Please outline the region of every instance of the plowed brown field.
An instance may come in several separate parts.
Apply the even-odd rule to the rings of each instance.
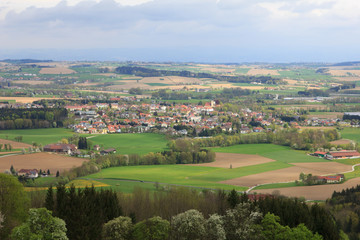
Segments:
[[[0,144],[11,144],[12,148],[12,149],[23,148],[27,148],[32,146],[32,145],[20,142],[13,141],[4,139],[0,139]],[[4,150],[4,146],[3,145],[2,150]]]
[[[303,197],[309,200],[325,200],[331,196],[334,191],[341,191],[344,189],[353,187],[360,184],[360,178],[354,178],[349,180],[342,184],[330,184],[324,185],[308,186],[294,187],[284,188],[272,189],[254,190],[250,192],[254,192],[267,194],[271,194],[275,191],[283,195],[290,197]]]
[[[65,156],[63,155],[48,153],[35,153],[31,154],[25,154],[15,155],[0,157],[0,172],[4,172],[5,170],[10,169],[11,165],[17,170],[24,169],[40,169],[45,170],[49,169],[53,173],[59,170],[61,172],[70,168],[79,166],[85,161],[87,161],[87,159],[78,158]]]
[[[230,165],[232,165],[232,168],[235,168],[247,166],[260,164],[274,161],[274,160],[264,157],[257,155],[242,154],[230,153],[216,153],[216,159],[215,161],[210,163],[196,164],[191,164],[189,165],[196,166],[202,166],[215,167],[226,168],[230,168]]]

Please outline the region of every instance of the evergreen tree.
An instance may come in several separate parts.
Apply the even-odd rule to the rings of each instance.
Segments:
[[[228,198],[227,199],[229,204],[231,208],[235,208],[236,205],[240,203],[240,200],[239,195],[235,189],[234,189],[228,194]]]
[[[55,204],[53,190],[52,186],[53,185],[49,186],[46,197],[45,201],[45,205],[46,209],[51,210],[49,211],[53,211],[55,207]]]

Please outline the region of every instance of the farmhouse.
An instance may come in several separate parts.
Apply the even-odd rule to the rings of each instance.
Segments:
[[[326,153],[326,152],[321,151],[317,151],[313,153],[314,156],[321,157],[325,157]]]
[[[19,176],[23,176],[29,178],[36,178],[38,177],[38,173],[37,169],[22,169],[18,171],[17,174]]]
[[[330,160],[336,159],[349,158],[360,158],[360,153],[355,150],[344,150],[342,151],[331,151],[326,153],[325,158],[329,159]]]
[[[76,145],[72,144],[65,144],[58,143],[54,144],[49,144],[44,146],[44,151],[47,152],[51,152],[62,153],[69,154],[69,155],[73,153],[77,149]]]
[[[100,154],[103,155],[107,155],[112,153],[116,153],[116,149],[114,148],[110,148],[105,150],[100,151]]]
[[[318,176],[318,180],[322,181],[326,183],[337,183],[341,182],[344,178],[344,175],[342,174],[337,174],[339,175],[331,176]]]

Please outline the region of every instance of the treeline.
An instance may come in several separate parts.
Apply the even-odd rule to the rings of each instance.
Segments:
[[[350,240],[360,240],[360,185],[356,186],[351,188],[344,189],[339,192],[334,191],[331,198],[327,200],[327,208],[331,211],[335,218],[337,222],[339,227],[348,235]]]
[[[0,113],[0,129],[19,129],[40,128],[59,127],[63,127],[64,121],[68,117],[68,113],[66,109],[62,108],[56,108],[34,109],[21,109],[3,108]]]
[[[141,67],[133,66],[122,66],[115,69],[115,73],[133,75],[144,77],[150,77],[173,76],[191,77],[196,78],[209,78],[216,79],[220,81],[225,81],[237,83],[245,83],[256,82],[264,84],[285,84],[285,82],[278,78],[274,78],[270,76],[249,76],[245,75],[233,76],[226,76],[218,75],[207,73],[198,73],[187,71],[183,71],[159,70]]]
[[[333,141],[340,138],[339,134],[336,129],[322,130],[305,129],[300,132],[297,129],[291,128],[288,129],[278,130],[274,132],[266,132],[250,134],[226,135],[219,135],[214,137],[208,138],[200,138],[191,140],[196,146],[201,147],[211,147],[222,146],[220,147],[230,146],[238,144],[247,144],[270,143],[286,146],[290,146],[292,148],[300,150],[313,150],[319,148],[329,148],[332,146],[328,141]]]
[[[302,95],[308,97],[314,97],[318,96],[327,97],[329,96],[329,92],[318,89],[308,89],[304,91],[298,91],[298,95]]]
[[[68,229],[67,236],[71,239],[132,239],[166,239],[170,240],[215,239],[219,240],[224,239],[321,239],[334,240],[343,239],[332,215],[323,207],[317,204],[308,205],[304,201],[276,196],[263,196],[239,194],[234,190],[228,193],[221,190],[215,191],[202,191],[186,188],[172,188],[166,191],[151,192],[137,187],[132,195],[119,193],[117,197],[112,191],[104,190],[97,191],[93,188],[87,188],[83,190],[77,190],[73,187],[66,189],[61,185],[55,194],[51,188],[48,189],[45,205],[48,209],[53,211],[54,215],[65,220]]]

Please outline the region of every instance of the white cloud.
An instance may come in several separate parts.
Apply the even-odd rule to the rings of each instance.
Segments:
[[[360,35],[360,1],[347,0],[238,0],[59,0],[0,0],[0,30],[2,34],[0,45],[10,49],[23,48],[56,48],[60,49],[71,48],[115,48],[160,49],[165,47],[183,53],[185,48],[199,49],[205,47],[222,55],[226,54],[219,49],[235,49],[228,54],[241,54],[252,49],[256,51],[260,49],[281,49],[285,54],[291,50],[318,49],[332,49],[337,46],[344,45],[357,47],[357,40]],[[257,51],[254,55],[262,56]]]

